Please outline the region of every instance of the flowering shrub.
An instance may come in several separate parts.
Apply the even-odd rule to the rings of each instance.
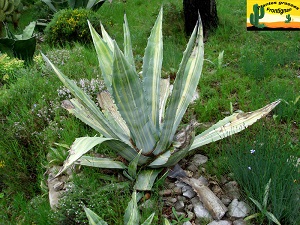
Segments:
[[[12,80],[17,78],[20,73],[20,71],[24,66],[24,62],[25,61],[14,58],[11,59],[7,54],[1,54],[0,52],[0,86],[4,85],[4,84],[8,83]]]
[[[77,42],[86,43],[91,41],[91,36],[87,24],[87,20],[88,20],[100,30],[100,26],[98,14],[90,10],[84,9],[76,9],[74,10],[70,9],[66,9],[57,12],[54,17],[51,21],[47,26],[45,30],[46,40],[49,43],[54,45],[57,44],[62,45],[69,42]]]

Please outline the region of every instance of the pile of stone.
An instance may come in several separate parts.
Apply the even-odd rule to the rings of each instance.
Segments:
[[[243,219],[249,215],[250,207],[245,202],[241,200],[241,196],[237,182],[229,178],[222,177],[221,181],[216,181],[216,179],[208,179],[203,176],[197,177],[199,169],[206,163],[208,157],[198,154],[196,154],[187,164],[184,176],[181,172],[175,171],[175,176],[171,173],[171,177],[177,177],[177,182],[172,179],[167,180],[167,188],[159,193],[163,198],[166,208],[170,208],[174,207],[178,216],[182,215],[182,216],[190,218],[190,221],[184,223],[184,225],[193,225],[204,224],[204,220],[209,225],[246,225],[246,223]]]

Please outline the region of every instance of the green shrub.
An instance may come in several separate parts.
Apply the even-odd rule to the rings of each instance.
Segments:
[[[14,58],[10,58],[7,54],[1,54],[0,52],[0,87],[5,84],[7,84],[14,80],[18,77],[20,76],[20,72],[23,68],[24,66],[24,62],[25,61]]]
[[[54,45],[63,45],[69,42],[71,43],[74,42],[87,43],[91,41],[91,37],[87,23],[87,19],[94,25],[96,30],[100,30],[100,22],[99,24],[100,19],[96,13],[90,10],[84,9],[74,9],[76,10],[69,9],[59,11],[55,14],[52,20],[47,26],[45,30],[46,40],[49,44]]]

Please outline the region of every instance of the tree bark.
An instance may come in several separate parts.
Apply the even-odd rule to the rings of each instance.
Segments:
[[[191,34],[195,26],[198,19],[198,11],[200,14],[203,26],[204,34],[204,36],[207,36],[207,31],[215,29],[218,25],[218,20],[216,4],[216,0],[183,0],[183,7],[185,22],[185,31],[187,35]]]

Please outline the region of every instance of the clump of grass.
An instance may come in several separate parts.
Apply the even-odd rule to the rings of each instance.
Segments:
[[[262,128],[259,133],[255,136],[255,141],[251,143],[248,137],[236,144],[232,143],[226,150],[230,152],[230,168],[234,175],[234,177],[240,185],[246,196],[262,203],[265,195],[265,187],[271,179],[272,181],[269,188],[269,195],[266,209],[270,212],[283,224],[299,224],[300,220],[299,212],[300,206],[297,202],[299,201],[299,195],[300,181],[299,168],[296,167],[297,156],[288,141],[289,137],[279,136],[273,132]],[[266,224],[267,217],[260,217],[258,221],[259,224]]]

